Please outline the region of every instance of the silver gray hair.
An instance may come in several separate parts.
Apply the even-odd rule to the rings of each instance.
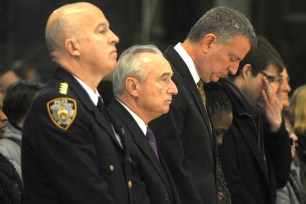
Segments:
[[[125,81],[127,77],[134,77],[140,81],[141,82],[145,81],[147,74],[147,70],[144,69],[141,62],[137,56],[141,53],[147,52],[159,55],[163,55],[161,51],[154,45],[136,45],[129,48],[123,52],[119,58],[117,65],[114,71],[113,72],[113,92],[115,96],[122,95],[125,89]]]
[[[252,26],[248,19],[242,14],[236,10],[225,7],[215,7],[204,14],[196,23],[192,28],[189,33],[187,37],[188,40],[193,43],[197,43],[201,41],[204,36],[210,33],[215,34],[222,44],[225,44],[233,38],[239,35],[242,35],[248,38],[252,47],[256,47],[257,42],[256,35]]]

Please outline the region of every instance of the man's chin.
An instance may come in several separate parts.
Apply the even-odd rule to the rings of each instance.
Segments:
[[[214,77],[211,79],[211,82],[218,82],[220,79],[220,77],[216,77],[218,76]]]

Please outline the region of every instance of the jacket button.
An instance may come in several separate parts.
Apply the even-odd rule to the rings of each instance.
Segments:
[[[133,183],[132,185],[132,181],[130,179],[128,182],[128,188],[130,188],[131,190]]]
[[[111,165],[110,164],[109,169],[111,172],[115,170],[113,169],[115,169],[113,165]]]

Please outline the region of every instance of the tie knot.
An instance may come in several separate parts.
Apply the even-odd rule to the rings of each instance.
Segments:
[[[205,108],[206,110],[206,97],[204,89],[204,84],[201,79],[197,84],[198,86],[198,90],[200,94],[201,98]]]
[[[204,86],[204,82],[203,84],[202,80],[198,80],[200,81],[197,83],[199,90],[201,87],[201,90]]]
[[[149,140],[150,141],[151,141],[155,143],[155,137],[152,131],[148,126],[147,129],[146,136]]]

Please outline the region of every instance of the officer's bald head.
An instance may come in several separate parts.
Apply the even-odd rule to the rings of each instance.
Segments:
[[[54,11],[50,16],[48,20],[45,32],[45,37],[47,46],[50,52],[56,51],[60,51],[64,50],[65,44],[65,40],[69,38],[73,37],[77,38],[84,24],[84,20],[93,13],[99,12],[103,14],[101,10],[92,4],[85,2],[76,3],[65,5]]]

